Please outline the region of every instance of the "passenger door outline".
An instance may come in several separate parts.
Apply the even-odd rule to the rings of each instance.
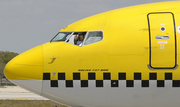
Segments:
[[[174,14],[170,12],[158,12],[154,13],[149,13],[147,16],[148,21],[149,35],[149,63],[148,67],[151,69],[176,69],[177,67],[177,51],[176,34],[176,28],[175,23]],[[162,31],[164,29],[161,29],[162,27],[159,28],[162,32],[163,33],[161,34],[157,34],[153,35],[153,32],[154,34],[153,30],[157,30],[157,28],[155,29],[151,26],[153,26],[153,18],[150,17],[154,16],[159,16],[157,15],[161,16],[159,17],[167,15],[169,18],[171,15],[171,20],[166,21],[168,22],[160,23],[162,22],[160,20],[159,24],[161,23],[162,25],[162,26],[166,24],[168,24],[166,25],[170,24],[174,25],[170,27],[173,28],[171,32],[170,33],[170,34],[167,33],[167,34],[162,34],[164,33],[165,33],[167,32]],[[170,61],[169,59],[169,65],[168,64],[164,64],[163,66],[163,62],[162,61],[158,61],[161,62],[159,65],[154,64],[156,63],[155,61],[159,60],[158,59],[163,59],[158,57],[162,57],[160,56],[160,55],[164,56],[163,55],[164,54],[165,57],[166,56],[165,54],[167,53],[157,53],[157,54],[161,54],[158,56],[159,55],[153,54],[157,52],[155,51],[158,49],[158,50],[163,50],[163,49],[165,45],[165,48],[171,44],[173,38],[174,42],[173,40],[174,43],[174,46],[171,45],[172,48],[174,48],[174,57],[173,54],[170,56],[175,58],[172,60],[174,61]],[[167,39],[163,41],[164,40],[158,40],[157,38],[159,37],[168,37],[166,36],[170,36],[170,39],[172,40]],[[166,43],[167,41],[167,44],[162,44],[161,46],[161,42],[164,43],[162,42]],[[154,47],[153,46],[155,45],[152,43],[156,43],[156,46]],[[171,65],[170,63],[172,62],[175,64]],[[160,47],[157,47],[158,42]],[[153,41],[156,39],[156,42]],[[156,49],[152,49],[155,48],[158,48],[157,49]],[[160,52],[164,52],[162,51],[158,51]],[[165,17],[163,20],[166,19]],[[156,57],[157,59],[158,60],[156,60]],[[156,22],[155,20],[154,22]],[[154,37],[158,37],[156,38]],[[167,52],[167,50],[165,51]],[[169,42],[171,43],[168,43]],[[167,61],[168,63],[168,60]]]

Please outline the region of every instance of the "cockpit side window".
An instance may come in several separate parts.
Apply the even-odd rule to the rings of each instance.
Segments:
[[[60,32],[50,41],[53,42],[61,42],[62,41],[63,42],[67,40],[72,33],[73,32]]]
[[[85,41],[84,45],[92,44],[93,43],[101,41],[103,39],[103,35],[102,31],[91,31],[93,32],[89,32]]]
[[[84,39],[86,35],[86,32],[74,32],[70,38],[66,41],[67,43],[79,46],[82,46],[83,44]]]

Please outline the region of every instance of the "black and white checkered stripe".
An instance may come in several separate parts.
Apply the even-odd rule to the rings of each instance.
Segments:
[[[119,79],[117,80],[111,80],[111,73],[103,73],[103,80],[96,80],[96,73],[88,73],[88,80],[82,80],[80,79],[81,75],[80,73],[73,73],[73,80],[66,80],[65,75],[65,73],[58,73],[58,80],[51,80],[50,75],[52,74],[48,73],[43,73],[43,80],[47,80],[52,82],[50,82],[50,87],[58,87],[58,81],[65,81],[65,87],[69,88],[73,88],[74,86],[74,82],[72,81],[79,80],[80,82],[80,87],[85,88],[89,87],[89,81],[94,80],[96,86],[94,87],[100,87],[98,88],[104,87],[104,80],[112,81],[110,82],[112,87],[120,87],[119,85],[121,81],[126,81],[126,87],[134,87],[134,85],[135,81],[140,80],[141,82],[141,87],[150,87],[149,82],[152,81],[156,81],[157,85],[157,87],[165,87],[165,84],[166,80],[171,80],[172,82],[172,87],[180,87],[180,80],[172,80],[172,73],[165,73],[165,79],[163,80],[157,80],[157,73],[149,73],[149,80],[142,80],[141,75],[141,73],[134,73],[134,80],[127,80],[126,77],[126,73],[119,73],[118,76]]]

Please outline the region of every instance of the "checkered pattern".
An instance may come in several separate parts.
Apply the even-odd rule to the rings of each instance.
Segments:
[[[165,73],[165,80],[157,80],[157,73],[149,73],[149,80],[142,80],[141,75],[141,73],[134,73],[134,80],[127,80],[126,77],[126,73],[119,73],[118,76],[118,80],[111,80],[111,73],[103,73],[103,80],[96,80],[96,73],[88,73],[88,80],[82,80],[80,79],[81,75],[80,73],[73,73],[73,80],[66,80],[65,75],[65,73],[58,73],[58,80],[52,80],[50,79],[51,75],[50,73],[43,73],[43,80],[50,80],[50,87],[58,87],[58,81],[65,81],[65,87],[69,88],[73,88],[74,86],[73,81],[78,80],[80,81],[80,87],[85,88],[89,87],[89,81],[94,80],[95,82],[95,87],[100,87],[98,88],[104,87],[104,81],[106,80],[111,81],[111,87],[121,87],[118,85],[122,83],[119,83],[124,80],[125,82],[126,80],[126,87],[134,87],[135,81],[141,81],[141,87],[150,87],[149,82],[152,81],[156,81],[157,85],[157,87],[165,87],[165,83],[167,79],[168,80],[172,81],[172,87],[180,87],[180,80],[172,80],[172,73]]]

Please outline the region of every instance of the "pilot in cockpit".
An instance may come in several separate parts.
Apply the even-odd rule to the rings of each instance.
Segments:
[[[83,46],[82,45],[84,39],[84,35],[82,34],[78,35],[80,36],[76,35],[74,38],[74,44],[79,46]]]

